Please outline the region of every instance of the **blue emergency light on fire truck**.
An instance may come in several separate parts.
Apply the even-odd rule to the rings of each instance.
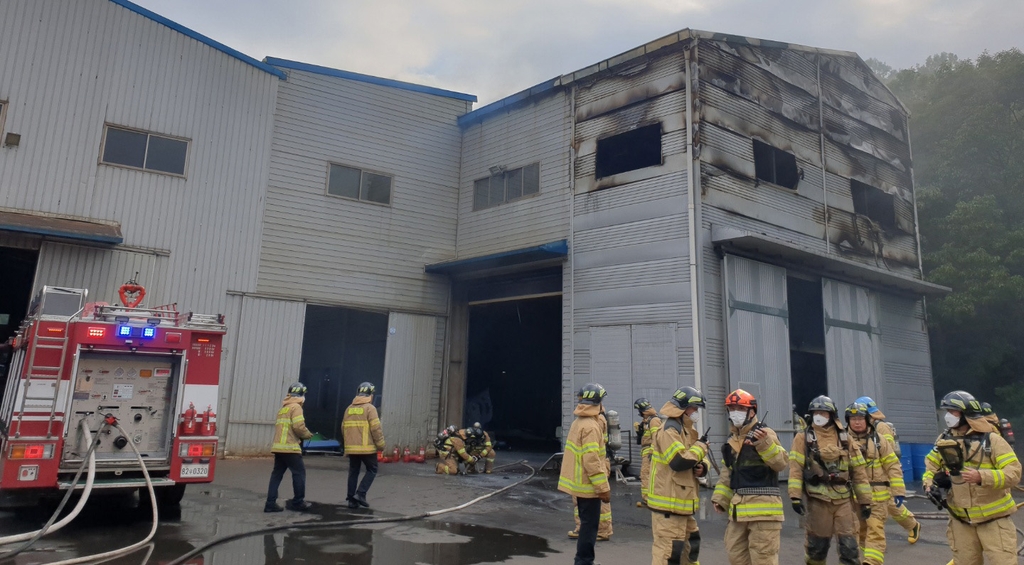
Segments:
[[[90,449],[82,425],[94,433],[102,428],[94,454],[96,471],[93,489],[124,490],[144,488],[140,464],[128,442],[132,442],[142,455],[161,502],[174,503],[182,498],[186,484],[213,481],[217,458],[216,416],[222,339],[226,331],[223,316],[177,312],[176,304],[147,308],[127,299],[121,287],[121,305],[87,301],[88,290],[45,286],[33,301],[29,314],[12,340],[13,354],[0,408],[0,506],[35,505],[41,497],[62,496]],[[102,423],[112,415],[125,433]],[[145,290],[133,283],[127,293],[144,296]]]

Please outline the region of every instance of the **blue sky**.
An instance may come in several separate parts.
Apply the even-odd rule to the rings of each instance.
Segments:
[[[1024,45],[1024,0],[515,0],[511,1],[445,0],[133,0],[143,6],[254,57],[274,56],[476,94],[484,104],[556,76],[575,70],[686,27],[858,52],[864,59],[874,57],[900,68],[923,62],[928,55],[945,51],[971,59],[986,49],[993,52]]]

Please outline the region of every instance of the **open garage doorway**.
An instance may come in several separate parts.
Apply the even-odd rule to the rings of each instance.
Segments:
[[[325,439],[340,439],[340,426],[344,411],[352,400],[360,383],[366,381],[373,382],[379,391],[374,400],[380,408],[380,393],[383,389],[383,381],[388,325],[387,314],[336,307],[308,305],[306,310],[300,370],[300,379],[308,388],[304,409],[307,427],[310,431],[321,434]]]
[[[479,421],[495,440],[511,449],[547,452],[559,451],[561,445],[556,431],[561,424],[562,296],[539,297],[472,304],[469,309],[469,344],[464,421],[467,426]]]
[[[0,299],[0,391],[4,391],[12,351],[5,344],[17,331],[28,311],[39,252],[35,250],[0,247]]]

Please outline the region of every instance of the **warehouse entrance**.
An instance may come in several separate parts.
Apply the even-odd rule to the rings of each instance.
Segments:
[[[10,348],[4,346],[8,339],[15,334],[28,311],[39,252],[35,250],[0,247],[0,319],[0,390],[4,390],[2,386],[6,380],[11,353]]]

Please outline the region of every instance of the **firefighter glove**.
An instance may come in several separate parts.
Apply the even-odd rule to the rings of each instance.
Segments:
[[[866,521],[872,514],[872,510],[871,505],[861,505],[860,510],[860,515],[861,519]]]
[[[792,498],[791,502],[793,509],[798,515],[802,516],[806,514],[806,509],[803,503],[802,499],[796,498]]]
[[[939,488],[948,489],[952,489],[952,483],[949,474],[945,472],[939,472],[935,474],[933,480],[933,484]]]
[[[903,506],[905,501],[905,497],[903,496],[895,496],[894,499],[896,506],[901,507]]]
[[[598,493],[598,499],[603,502],[608,503],[610,503],[610,491],[606,491],[604,492]]]

